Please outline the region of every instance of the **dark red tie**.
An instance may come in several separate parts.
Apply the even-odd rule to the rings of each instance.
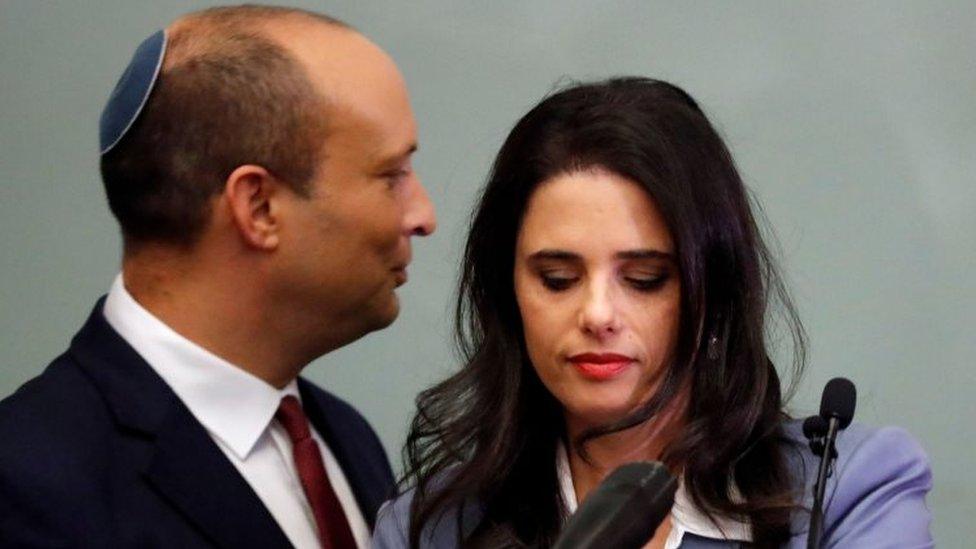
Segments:
[[[311,436],[308,421],[297,398],[290,395],[283,398],[275,415],[288,433],[293,445],[293,457],[303,488],[314,515],[318,528],[320,542],[323,549],[356,549],[356,544],[345,514],[327,476],[320,451],[316,442]]]

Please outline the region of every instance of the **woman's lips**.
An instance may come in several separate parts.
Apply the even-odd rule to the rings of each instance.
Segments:
[[[618,375],[630,365],[635,360],[631,357],[614,353],[582,353],[569,357],[569,361],[574,365],[579,373],[585,377],[593,380],[602,381],[610,379]]]

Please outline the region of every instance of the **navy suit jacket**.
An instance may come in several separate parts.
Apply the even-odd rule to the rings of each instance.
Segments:
[[[0,546],[60,547],[290,547],[287,538],[253,490],[166,383],[104,320],[101,299],[66,353],[54,360],[45,371],[0,403]],[[393,475],[385,453],[370,425],[351,406],[301,378],[297,381],[307,416],[336,456],[367,522],[372,528],[379,505],[393,493]]]

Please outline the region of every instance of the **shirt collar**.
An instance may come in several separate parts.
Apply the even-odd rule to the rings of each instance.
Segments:
[[[675,496],[675,502],[670,514],[673,527],[666,543],[667,548],[679,546],[685,533],[690,533],[701,537],[721,540],[752,541],[751,530],[749,524],[725,517],[716,517],[717,525],[710,520],[708,516],[698,510],[685,489],[683,480],[680,476]],[[561,442],[557,447],[556,469],[562,496],[568,514],[574,513],[578,505],[565,446]]]
[[[104,304],[103,313],[107,321],[164,380],[211,435],[221,441],[240,459],[245,459],[270,423],[283,397],[290,394],[301,400],[295,380],[280,390],[257,377],[221,358],[179,334],[139,304],[125,289],[122,276],[118,274]]]

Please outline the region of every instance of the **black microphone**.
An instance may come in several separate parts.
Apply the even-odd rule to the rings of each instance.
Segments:
[[[826,420],[837,419],[839,423],[839,429],[844,429],[850,424],[853,418],[856,404],[856,389],[853,383],[845,378],[838,377],[830,380],[825,386],[821,401],[820,416]]]
[[[830,474],[831,465],[837,454],[834,444],[839,431],[847,427],[852,421],[856,404],[856,388],[852,382],[844,378],[834,378],[827,383],[823,391],[819,415],[808,418],[804,421],[803,428],[804,435],[810,440],[811,450],[821,458],[814,491],[814,501],[811,513],[807,547],[811,549],[819,549],[823,528],[823,503],[826,481]]]
[[[639,549],[653,537],[655,530],[672,508],[678,480],[660,462],[635,462],[618,467],[588,496],[566,524],[552,549],[583,549],[600,548]]]

